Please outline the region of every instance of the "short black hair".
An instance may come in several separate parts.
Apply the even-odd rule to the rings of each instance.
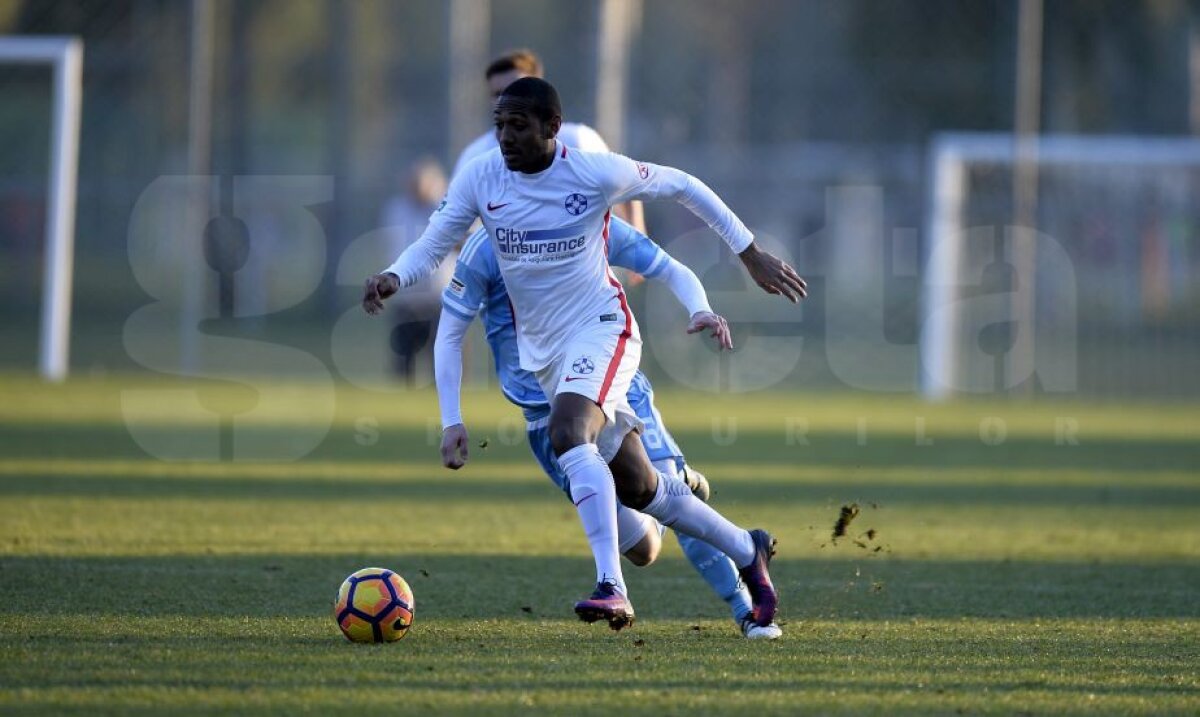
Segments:
[[[539,77],[543,76],[543,68],[540,58],[530,49],[518,49],[504,53],[492,61],[487,67],[485,73],[485,79],[489,79],[493,76],[516,70],[528,76]]]
[[[562,112],[560,98],[554,86],[541,78],[533,77],[524,77],[513,82],[506,87],[500,95],[500,100],[506,97],[523,99],[528,101],[534,114],[543,122],[547,122],[555,117],[562,118]]]

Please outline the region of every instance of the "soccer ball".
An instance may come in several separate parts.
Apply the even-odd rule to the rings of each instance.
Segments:
[[[353,642],[391,642],[399,640],[406,635],[414,620],[415,605],[411,589],[405,580],[393,571],[381,568],[363,568],[351,574],[341,584],[334,605],[334,618],[344,635]]]

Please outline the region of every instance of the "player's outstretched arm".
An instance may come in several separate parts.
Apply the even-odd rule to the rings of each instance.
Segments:
[[[456,176],[449,187],[446,197],[434,212],[420,237],[400,254],[392,264],[381,272],[367,279],[362,304],[367,314],[376,315],[382,311],[384,301],[401,289],[412,285],[431,274],[442,262],[478,215],[478,207],[474,200],[473,177],[470,171],[464,171],[464,176]]]
[[[781,295],[795,303],[807,296],[807,284],[792,267],[778,257],[759,248],[756,243],[752,243],[738,255],[751,277],[759,287],[770,294]]]
[[[365,282],[362,306],[369,315],[376,315],[383,310],[385,300],[395,294],[400,288],[398,276],[386,272],[371,276]]]
[[[376,315],[382,311],[385,300],[398,292],[400,288],[410,286],[431,274],[445,258],[456,242],[452,235],[442,232],[431,223],[426,228],[421,237],[409,247],[385,270],[368,278],[364,287],[363,308],[370,315]]]
[[[679,169],[634,161],[619,154],[595,155],[597,180],[604,188],[610,204],[634,198],[676,200],[712,228],[742,260],[755,282],[768,293],[782,295],[794,302],[807,296],[807,286],[794,269],[777,257],[756,247],[752,233],[722,200],[702,181]]]
[[[727,321],[721,316],[712,312],[699,312],[691,316],[687,329],[687,333],[692,334],[699,333],[707,330],[711,332],[710,336],[716,339],[720,350],[733,350],[731,334]]]
[[[444,466],[453,470],[459,469],[467,463],[469,456],[468,444],[469,436],[462,419],[460,402],[462,371],[462,349],[463,341],[471,322],[466,320],[443,308],[439,321],[434,350],[435,378],[442,418],[443,432],[440,450]]]
[[[608,245],[609,260],[612,264],[641,274],[652,280],[665,284],[685,308],[690,319],[687,329],[688,333],[698,333],[709,329],[721,349],[733,349],[728,325],[724,318],[713,312],[702,282],[691,269],[678,261],[644,234],[625,222],[614,219],[611,224],[610,241]]]
[[[711,310],[705,289],[696,274],[689,268],[663,252],[666,262],[651,278],[666,284],[688,311],[690,318],[686,333],[693,334],[709,330],[711,336],[717,340],[718,348],[722,350],[729,350],[733,348],[730,329],[726,320]]]

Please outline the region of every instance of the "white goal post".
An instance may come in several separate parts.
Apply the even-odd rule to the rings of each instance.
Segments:
[[[82,41],[74,37],[24,36],[0,36],[0,63],[50,65],[53,76],[53,112],[45,242],[45,256],[39,352],[39,371],[44,380],[59,381],[65,379],[68,373],[75,214],[76,210],[77,174],[82,90]]]
[[[1045,135],[1018,143],[1016,135],[1004,133],[946,133],[937,135],[931,143],[928,155],[928,188],[924,231],[928,246],[921,288],[920,374],[920,392],[928,401],[948,398],[960,384],[963,319],[961,306],[966,284],[962,277],[971,193],[971,168],[979,164],[1012,168],[1022,158],[1032,162],[1040,173],[1071,165],[1093,172],[1114,171],[1125,172],[1140,171],[1161,172],[1166,168],[1200,168],[1200,138],[1181,137]]]

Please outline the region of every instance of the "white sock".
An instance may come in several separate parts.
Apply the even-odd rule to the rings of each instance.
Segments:
[[[665,526],[708,543],[730,557],[739,568],[749,565],[755,558],[755,548],[749,532],[733,524],[705,503],[694,496],[682,480],[659,473],[656,495],[642,511],[656,518]]]
[[[610,469],[601,456],[596,445],[590,443],[577,446],[558,457],[559,465],[566,473],[570,481],[571,495],[595,559],[597,574],[597,582],[609,581],[615,583],[617,591],[627,594],[620,563],[616,510],[617,502],[614,482]]]

